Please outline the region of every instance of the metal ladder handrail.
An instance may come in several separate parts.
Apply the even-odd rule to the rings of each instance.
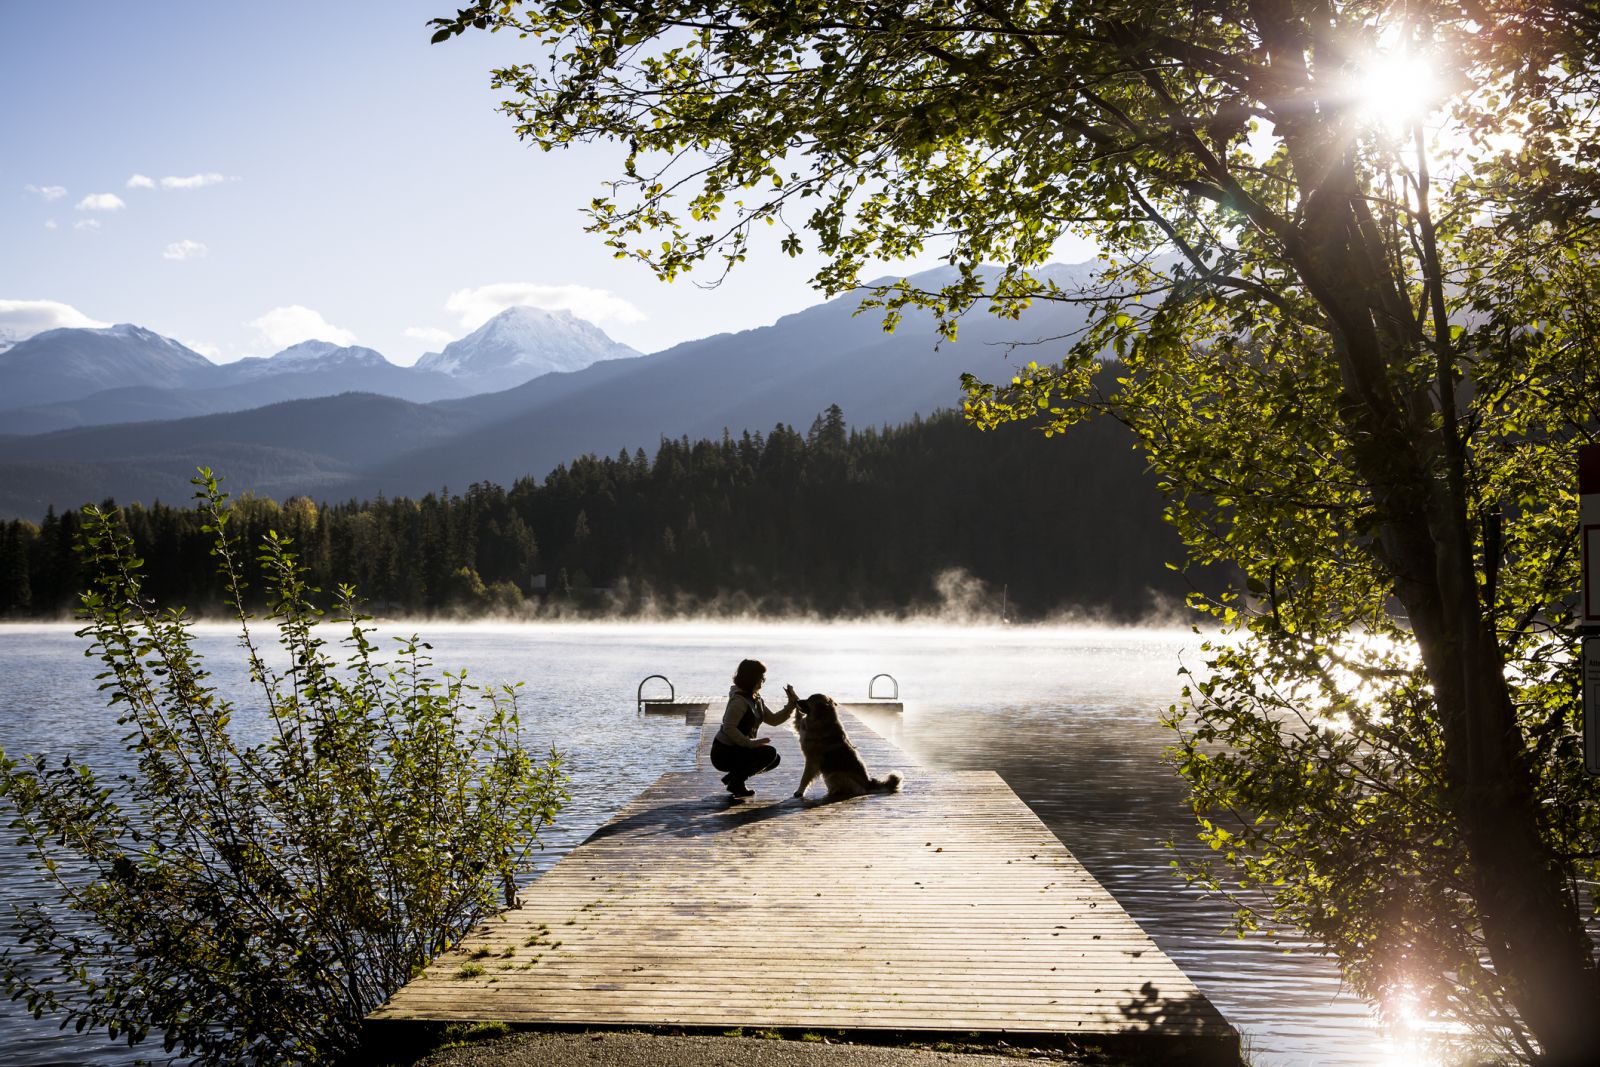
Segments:
[[[876,674],[869,682],[868,693],[868,700],[899,700],[898,682],[892,675],[885,673]],[[877,696],[873,690],[877,680],[887,678],[894,687],[893,694],[889,696]]]
[[[674,703],[676,699],[675,685],[663,674],[652,674],[641,681],[636,692],[636,713],[642,714],[644,703]],[[669,694],[665,700],[658,698],[644,698],[642,694],[645,684],[654,679],[660,679],[669,686]]]

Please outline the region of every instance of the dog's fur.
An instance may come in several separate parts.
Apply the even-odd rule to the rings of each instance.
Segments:
[[[846,736],[834,701],[826,695],[814,694],[799,704],[794,720],[805,762],[802,778],[794,796],[801,799],[812,781],[820,775],[827,785],[827,800],[838,800],[874,792],[893,792],[899,789],[902,779],[900,773],[892,773],[881,779],[871,778],[858,753]]]

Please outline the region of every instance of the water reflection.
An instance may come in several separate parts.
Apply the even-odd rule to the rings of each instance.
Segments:
[[[1157,719],[1179,691],[1178,659],[1197,664],[1200,639],[1187,632],[951,628],[801,624],[495,626],[426,624],[423,628],[439,663],[485,682],[521,681],[526,730],[532,746],[556,745],[568,756],[574,798],[546,838],[545,865],[586,836],[660,773],[688,765],[699,730],[671,717],[635,714],[636,685],[648,673],[668,674],[682,699],[723,695],[737,660],[752,655],[767,663],[769,684],[865,702],[869,678],[884,671],[899,679],[904,715],[866,714],[873,726],[924,764],[946,769],[992,769],[1001,774],[1249,1040],[1255,1064],[1371,1064],[1396,1062],[1397,1051],[1378,1038],[1364,1005],[1341,994],[1336,969],[1295,942],[1239,941],[1222,934],[1231,909],[1188,888],[1172,874],[1166,841],[1191,838],[1182,787],[1159,762],[1168,737]],[[0,630],[0,743],[12,752],[40,750],[87,760],[102,770],[121,764],[120,731],[102,705],[79,643],[67,627],[15,626]],[[61,1033],[48,1021],[34,1023],[8,1002],[0,1010],[10,1063],[131,1063],[128,1053],[96,1037]],[[230,630],[205,628],[200,642],[222,684],[243,688]],[[32,891],[16,873],[15,848],[0,843],[0,905]]]

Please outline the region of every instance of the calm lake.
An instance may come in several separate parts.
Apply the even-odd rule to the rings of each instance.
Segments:
[[[1362,1002],[1342,994],[1336,969],[1299,941],[1237,940],[1223,932],[1231,909],[1188,888],[1171,872],[1169,840],[1196,856],[1182,787],[1161,761],[1169,737],[1158,718],[1178,696],[1180,660],[1199,668],[1201,638],[1185,631],[841,624],[658,624],[486,625],[429,623],[388,630],[422,633],[441,668],[466,668],[478,682],[523,682],[524,728],[535,750],[553,743],[567,756],[573,799],[546,838],[545,863],[553,862],[663,772],[692,765],[697,730],[672,717],[636,715],[634,694],[645,675],[665,673],[683,697],[725,694],[734,665],[746,655],[764,660],[774,694],[786,683],[846,700],[864,700],[871,677],[883,671],[898,679],[905,715],[871,715],[872,725],[922,764],[938,768],[995,770],[1026,801],[1245,1036],[1254,1065],[1427,1063],[1378,1030]],[[86,760],[103,774],[124,766],[119,730],[94,687],[94,668],[68,626],[0,626],[0,743],[11,753],[40,752]],[[12,1003],[0,1002],[0,1036],[10,1064],[131,1063],[130,1051],[96,1036],[60,1032],[52,1020],[34,1021]],[[199,643],[221,685],[242,685],[233,631],[206,626]],[[0,908],[34,891],[8,838],[0,848]]]

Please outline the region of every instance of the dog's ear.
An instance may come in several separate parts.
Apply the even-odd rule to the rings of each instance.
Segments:
[[[811,714],[821,717],[825,721],[838,721],[837,706],[831,697],[818,693],[811,696],[808,701],[811,705]]]

